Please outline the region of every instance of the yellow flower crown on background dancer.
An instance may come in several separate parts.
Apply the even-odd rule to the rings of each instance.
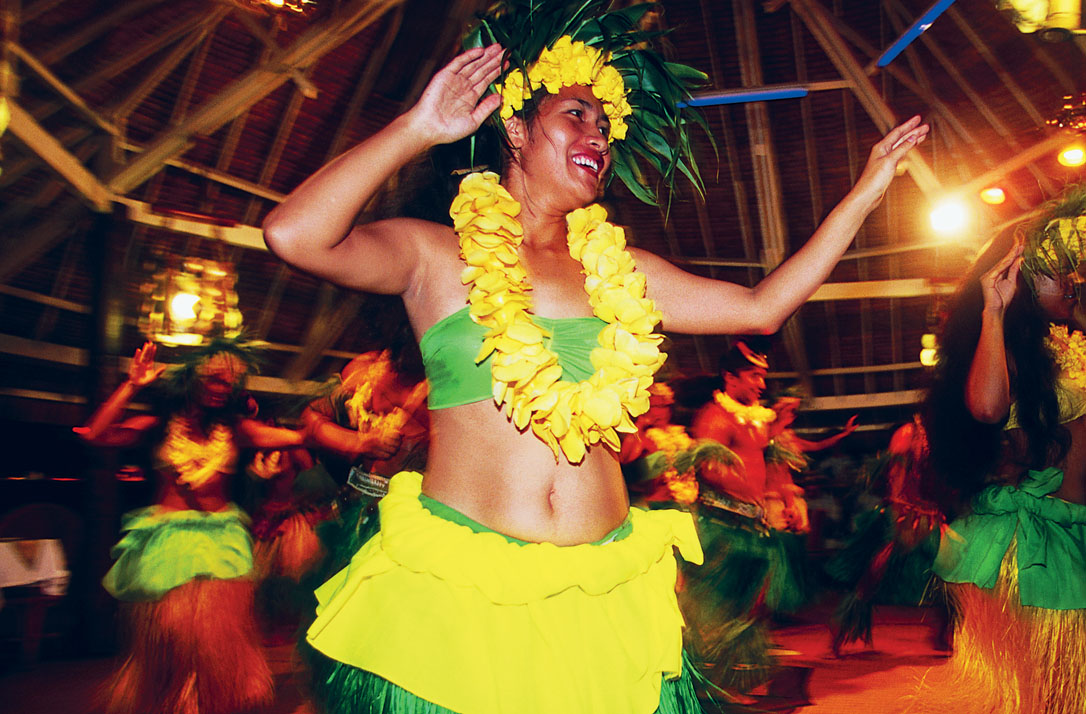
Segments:
[[[1082,283],[1080,265],[1086,257],[1086,184],[1070,187],[1058,198],[1051,202],[1041,217],[1024,230],[1026,243],[1023,261],[1023,271],[1032,286],[1034,276],[1041,274],[1051,277],[1070,276],[1075,283]]]
[[[707,75],[684,64],[667,61],[650,46],[667,32],[645,28],[658,4],[645,2],[609,12],[611,0],[506,0],[495,5],[463,39],[464,48],[481,47],[497,42],[505,49],[509,65],[493,86],[503,99],[501,110],[494,117],[499,132],[504,136],[504,121],[523,109],[541,88],[554,95],[564,86],[587,85],[602,104],[609,119],[612,162],[611,176],[618,177],[638,199],[659,206],[662,192],[669,199],[679,175],[686,176],[700,195],[704,191],[688,130],[693,122],[702,127],[711,143],[712,138],[701,115],[688,106],[691,89],[708,83]],[[650,167],[661,177],[658,181],[651,178]]]
[[[1061,371],[1078,389],[1086,391],[1086,336],[1080,330],[1069,330],[1066,325],[1051,324],[1046,343],[1052,353],[1054,359]]]

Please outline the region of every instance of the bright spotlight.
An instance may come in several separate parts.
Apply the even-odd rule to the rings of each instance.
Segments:
[[[191,293],[179,292],[170,300],[170,307],[169,307],[171,318],[177,321],[192,321],[196,319],[195,305],[200,300],[199,296]]]
[[[1086,161],[1086,150],[1081,146],[1074,146],[1064,149],[1058,156],[1058,162],[1063,165],[1069,167],[1075,167],[1082,166]]]
[[[983,189],[980,193],[980,198],[986,203],[990,205],[998,205],[1004,203],[1006,199],[1005,192],[1000,187],[991,187]]]
[[[969,212],[964,203],[958,199],[944,199],[934,206],[931,212],[930,217],[932,228],[941,235],[952,235],[962,232],[965,228],[969,221]]]

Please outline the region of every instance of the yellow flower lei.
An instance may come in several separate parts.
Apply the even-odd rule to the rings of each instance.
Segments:
[[[168,423],[164,442],[158,456],[171,466],[178,474],[177,482],[199,488],[217,473],[230,473],[234,470],[236,455],[234,447],[232,430],[224,424],[215,424],[205,442],[197,442],[189,436],[190,431],[188,421],[179,415],[174,415]]]
[[[758,403],[750,405],[743,405],[724,392],[717,391],[713,393],[715,402],[722,408],[733,415],[740,424],[752,423],[758,427],[773,422],[777,415],[775,411]]]
[[[1064,325],[1051,324],[1049,334],[1046,342],[1059,368],[1076,387],[1082,390],[1086,390],[1086,335],[1077,330],[1071,331]]]
[[[587,446],[602,441],[617,452],[621,446],[616,432],[636,432],[632,419],[648,410],[652,377],[667,357],[658,350],[662,335],[652,333],[662,316],[645,296],[645,275],[635,272],[634,260],[626,249],[623,229],[606,222],[606,211],[597,204],[567,214],[569,255],[582,263],[586,289],[595,315],[609,324],[601,330],[590,360],[596,372],[586,380],[576,383],[562,381],[558,356],[544,346],[545,331],[531,320],[528,276],[516,253],[524,234],[518,219],[520,206],[500,184],[497,173],[473,173],[464,179],[449,211],[460,239],[460,257],[467,263],[460,280],[469,287],[470,314],[474,321],[489,328],[475,362],[481,362],[492,355],[493,398],[520,431],[528,427],[553,450],[557,461],[560,450],[571,463],[579,463],[585,456]]]
[[[558,39],[551,48],[544,48],[539,58],[528,70],[527,84],[521,70],[514,70],[507,75],[501,90],[503,101],[499,116],[506,121],[542,86],[551,94],[557,94],[563,86],[583,85],[591,87],[594,96],[599,99],[610,122],[608,142],[625,139],[627,128],[624,118],[634,111],[626,99],[625,84],[619,71],[610,65],[610,53],[603,53],[581,41],[573,42],[570,36],[566,35]]]
[[[669,425],[662,428],[654,427],[647,430],[646,435],[660,451],[664,452],[668,455],[669,461],[673,463],[675,455],[680,451],[688,451],[693,447],[694,442],[681,425]],[[664,480],[674,501],[683,504],[690,504],[697,500],[699,492],[699,487],[694,469],[690,469],[680,474],[672,465],[661,476]]]

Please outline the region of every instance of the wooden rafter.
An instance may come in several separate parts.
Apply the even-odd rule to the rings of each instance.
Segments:
[[[105,211],[109,209],[112,198],[112,191],[97,179],[86,167],[46,130],[13,98],[8,98],[8,103],[11,113],[10,132],[16,136],[33,152],[77,190],[82,197],[98,211]]]
[[[787,256],[789,243],[776,149],[765,102],[751,102],[744,105],[751,146],[751,154],[763,244],[765,271],[770,272],[783,262]],[[752,0],[737,0],[733,4],[741,76],[745,87],[758,86],[764,83]],[[797,313],[788,319],[781,330],[785,347],[792,365],[800,375],[800,382],[807,393],[812,393],[813,386],[808,375],[809,364]]]
[[[880,130],[885,133],[895,126],[897,119],[833,26],[832,15],[816,0],[790,0],[793,10],[800,16],[808,30],[820,45],[842,76],[852,82],[855,96]],[[924,193],[936,191],[941,187],[934,173],[919,153],[913,151],[904,162],[906,169]]]
[[[999,117],[982,97],[972,87],[952,60],[941,48],[932,35],[926,33],[919,37],[939,63],[943,71],[954,80],[956,84],[975,107],[979,113],[1010,147],[1016,151],[1021,151],[1022,147],[1012,131]],[[1049,177],[1035,166],[1029,164],[1028,168],[1049,195],[1054,194],[1057,189]],[[899,0],[883,0],[888,5],[906,18],[910,18]],[[893,11],[889,14],[893,20]]]
[[[176,46],[122,99],[110,109],[110,114],[123,122],[154,89],[172,73],[176,67],[196,49],[226,15],[228,11],[221,7],[216,9],[191,32],[179,39]]]
[[[343,11],[309,30],[278,57],[274,68],[256,68],[227,87],[220,95],[201,106],[181,125],[163,134],[150,145],[147,150],[112,178],[110,185],[116,193],[126,193],[145,181],[160,170],[165,161],[178,155],[186,149],[193,136],[210,134],[278,87],[290,78],[289,68],[309,65],[377,20],[388,10],[403,0],[359,0],[353,3],[344,3]]]

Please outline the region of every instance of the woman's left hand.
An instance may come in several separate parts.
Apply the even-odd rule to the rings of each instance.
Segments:
[[[880,141],[872,149],[864,169],[856,185],[856,189],[871,192],[875,196],[873,206],[878,204],[897,171],[899,164],[911,150],[924,141],[930,130],[930,125],[921,123],[920,115],[916,115],[893,129]]]

